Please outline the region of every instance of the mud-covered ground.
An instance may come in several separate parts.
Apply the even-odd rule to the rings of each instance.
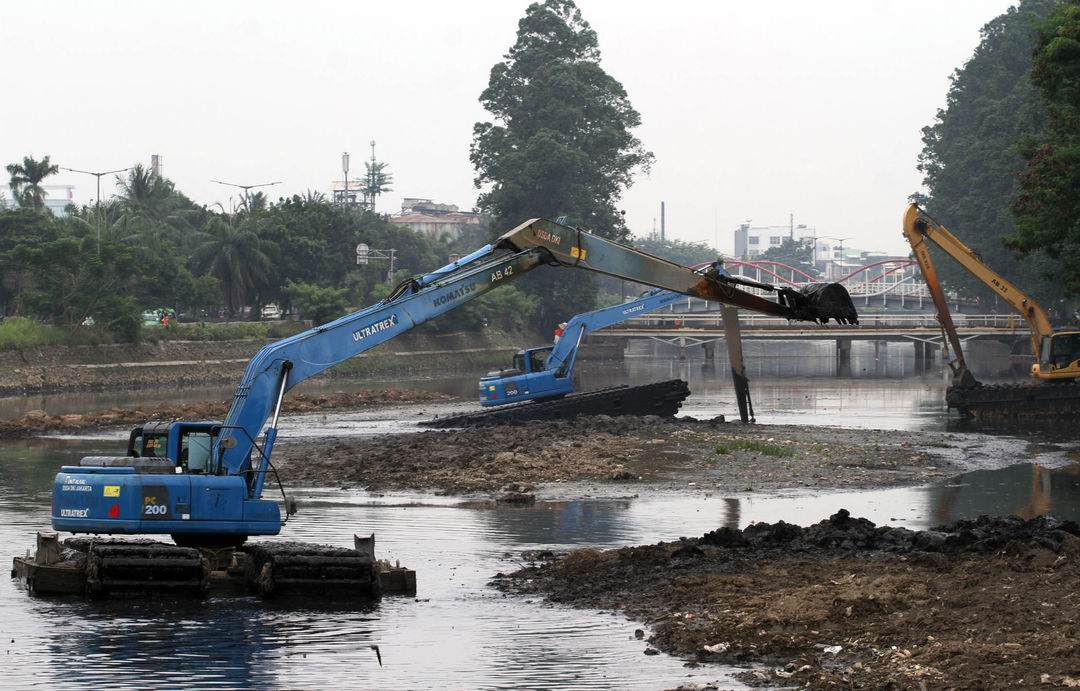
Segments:
[[[756,685],[818,688],[979,689],[1080,686],[1080,626],[1077,622],[1080,543],[1077,525],[1015,519],[963,523],[920,533],[874,525],[837,509],[837,515],[817,527],[755,525],[738,532],[723,527],[702,537],[608,551],[582,550],[566,555],[528,555],[540,565],[494,579],[497,587],[583,608],[620,612],[640,623],[651,649],[679,656],[696,665],[746,665],[741,682]],[[739,492],[793,488],[848,489],[929,483],[970,468],[980,438],[966,435],[737,424],[708,421],[597,417],[572,422],[387,436],[369,440],[315,442],[279,447],[278,468],[291,483],[383,489],[419,488],[448,493],[479,493],[510,502],[580,494],[684,491]]]
[[[1072,687],[1080,685],[1076,585],[1080,576],[1080,526],[1043,519],[1003,518],[961,522],[925,532],[883,527],[840,513],[807,529],[783,523],[752,525],[741,531],[723,528],[696,538],[609,551],[583,550],[496,579],[497,586],[511,592],[544,595],[554,601],[581,607],[620,612],[651,627],[651,648],[684,657],[694,664],[750,665],[754,668],[736,676],[749,685],[820,688],[913,689],[982,689]]]
[[[300,444],[278,441],[275,463],[284,480],[295,485],[360,487],[377,490],[411,488],[455,494],[508,491],[533,494],[539,487],[550,493],[563,483],[585,484],[585,491],[627,492],[717,488],[734,492],[799,487],[855,488],[921,484],[959,469],[944,453],[963,442],[937,434],[786,426],[760,426],[682,419],[597,416],[570,421],[447,431],[428,431],[367,439],[337,440]]]

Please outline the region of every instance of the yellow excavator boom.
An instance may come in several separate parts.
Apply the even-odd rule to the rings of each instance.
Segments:
[[[1030,327],[1033,349],[1037,362],[1032,368],[1032,376],[1039,379],[1072,379],[1080,376],[1080,332],[1054,332],[1048,313],[1033,299],[992,269],[951,233],[914,204],[910,204],[904,215],[903,232],[921,269],[937,311],[938,318],[956,358],[951,364],[955,376],[953,385],[961,388],[978,385],[966,367],[959,338],[948,309],[942,289],[929,254],[927,241],[932,242],[983,283],[1024,318]]]

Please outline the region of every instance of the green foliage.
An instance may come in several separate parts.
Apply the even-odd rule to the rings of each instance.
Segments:
[[[465,303],[451,312],[432,321],[432,330],[442,332],[468,330],[497,329],[513,333],[524,332],[536,326],[535,317],[538,311],[537,299],[520,291],[515,286],[505,285],[487,292],[478,298]]]
[[[694,266],[702,263],[715,261],[721,254],[718,250],[703,242],[696,242],[692,243],[675,240],[652,238],[635,238],[633,242],[634,247],[645,252],[684,266]]]
[[[28,156],[23,158],[22,163],[7,164],[6,169],[10,176],[10,186],[14,197],[20,206],[28,207],[40,212],[44,210],[44,199],[46,194],[40,183],[47,177],[59,172],[59,166],[50,163],[50,156],[45,156],[40,162]]]
[[[130,247],[103,242],[98,253],[94,235],[85,229],[44,243],[27,241],[16,245],[9,254],[11,266],[17,270],[24,270],[33,276],[32,286],[19,296],[18,301],[26,313],[44,317],[69,330],[77,329],[89,316],[97,320],[101,309],[108,313],[107,322],[121,328],[120,336],[132,335],[120,311],[128,309],[137,320],[137,303],[116,298],[121,294],[133,271],[134,261]]]
[[[45,325],[30,319],[18,317],[7,317],[0,325],[0,348],[7,349],[15,349],[47,345],[70,344],[78,342],[72,334],[56,327]]]
[[[348,305],[369,305],[385,296],[391,286],[376,287],[385,280],[389,266],[387,260],[355,265],[355,246],[361,242],[385,251],[394,250],[396,281],[430,271],[448,262],[449,243],[392,223],[388,217],[364,211],[339,209],[314,192],[271,203],[261,193],[248,196],[236,214],[218,213],[196,206],[171,183],[138,164],[116,179],[118,194],[113,198],[75,210],[62,219],[38,212],[30,206],[0,210],[0,315],[24,316],[62,326],[79,339],[136,341],[142,338],[218,339],[226,337],[218,326],[179,324],[143,329],[140,317],[142,310],[168,307],[182,314],[185,321],[194,315],[215,314],[224,304],[235,315],[248,305],[258,308],[273,301],[287,309],[295,299],[304,317],[321,323],[343,315]],[[515,292],[478,302],[458,319],[449,318],[427,328],[455,331],[487,325],[510,329],[529,322],[535,310],[533,301]],[[471,252],[487,242],[486,227],[471,229],[457,253]],[[26,158],[17,174],[32,179],[51,165]],[[256,324],[256,334],[236,332],[232,336],[260,336],[269,327]],[[294,326],[270,325],[270,334]],[[386,173],[375,182],[390,183]]]
[[[101,297],[97,302],[93,310],[93,318],[96,326],[103,329],[126,342],[138,342],[142,334],[142,321],[137,300],[132,296],[123,296],[115,294],[108,294]]]
[[[311,320],[314,324],[319,325],[332,321],[343,316],[347,313],[347,290],[289,281],[285,287],[285,293],[288,297],[292,305],[298,309],[302,318]]]
[[[796,240],[790,237],[784,237],[780,246],[771,246],[757,259],[782,263],[800,270],[812,276],[817,274],[813,264],[813,240]]]
[[[1022,149],[1027,166],[1020,177],[1021,191],[1013,208],[1016,215],[1016,230],[1008,239],[1009,247],[1027,255],[1045,252],[1056,261],[1050,273],[1059,279],[1065,295],[1080,296],[1080,3],[1074,1],[1064,2],[1038,27],[1031,82],[1040,92],[1049,124],[1047,130],[1026,140]]]
[[[919,158],[919,170],[923,172],[928,195],[913,195],[913,199],[980,256],[988,265],[1041,301],[1055,300],[1061,290],[1040,277],[1041,270],[1053,262],[1043,255],[1017,262],[1001,240],[1016,230],[1009,207],[1018,190],[1017,176],[1024,166],[1016,144],[1047,129],[1047,118],[1027,77],[1031,66],[1033,17],[1046,17],[1055,5],[1055,0],[1025,0],[982,28],[982,40],[971,59],[952,76],[945,109],[939,111],[934,124],[923,129],[924,148]],[[991,296],[981,282],[952,261],[936,262],[944,284],[966,296]],[[936,259],[942,254],[933,250]]]
[[[230,314],[236,315],[245,304],[250,290],[270,275],[272,264],[265,250],[268,244],[260,235],[260,216],[246,216],[237,221],[235,217],[224,215],[212,217],[203,231],[198,234],[200,243],[191,256],[192,265],[197,270],[215,277],[221,284],[223,301]]]
[[[640,125],[640,115],[632,107],[623,86],[601,68],[597,36],[571,0],[547,0],[530,5],[519,23],[516,41],[503,60],[492,68],[489,83],[479,100],[496,122],[476,123],[469,156],[476,171],[475,185],[484,189],[478,200],[479,209],[494,216],[494,227],[506,230],[529,218],[567,216],[571,222],[608,239],[625,240],[629,233],[616,205],[637,171],[649,169],[653,156],[630,131]],[[554,325],[560,313],[585,311],[594,307],[595,279],[585,273],[545,272],[529,276],[525,284],[540,300],[540,319]]]
[[[725,444],[717,445],[714,450],[716,454],[723,455],[730,454],[738,450],[746,450],[755,452],[772,457],[791,457],[795,455],[793,450],[782,446],[772,445],[753,440],[735,440]]]

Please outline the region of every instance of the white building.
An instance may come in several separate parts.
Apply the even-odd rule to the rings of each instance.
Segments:
[[[41,187],[45,194],[45,207],[56,216],[65,216],[68,205],[74,203],[74,185],[44,184]],[[18,207],[9,185],[6,194],[0,195],[0,208],[8,208],[13,209]]]
[[[816,235],[816,229],[805,225],[773,226],[751,227],[748,222],[741,225],[735,232],[734,256],[739,259],[746,260],[752,260],[757,258],[770,248],[781,246],[786,238],[792,238],[797,241],[812,240]]]

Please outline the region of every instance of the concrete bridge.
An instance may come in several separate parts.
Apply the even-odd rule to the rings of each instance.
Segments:
[[[815,325],[740,311],[740,321],[743,340],[831,340],[835,342],[840,365],[849,360],[851,343],[857,340],[913,343],[917,361],[931,361],[945,340],[935,315],[929,293],[916,262],[910,259],[889,259],[867,265],[834,281],[844,285],[860,313],[860,325]],[[716,304],[702,299],[688,298],[658,312],[650,313],[595,332],[587,342],[594,343],[614,339],[646,338],[676,346],[684,357],[688,348],[702,345],[708,358],[714,357],[716,342],[723,339],[722,319]],[[997,339],[1011,345],[1030,339],[1030,331],[1026,322],[1016,314],[992,315],[961,315],[962,302],[955,300],[953,318],[962,342],[978,339]],[[771,261],[727,261],[724,266],[731,274],[760,282],[797,288],[820,281],[794,267]],[[742,288],[771,300],[775,293],[753,288]]]
[[[832,340],[836,342],[838,352],[850,349],[850,343],[855,340],[909,342],[923,346],[926,353],[942,344],[943,335],[935,316],[931,314],[905,314],[887,313],[861,314],[859,325],[818,325],[740,312],[740,322],[743,340]],[[724,338],[720,312],[695,312],[673,311],[640,316],[598,331],[593,335],[621,338],[646,338],[685,348],[699,345],[706,346]],[[980,338],[991,338],[1011,343],[1030,339],[1030,331],[1025,321],[1017,315],[958,315],[952,315],[962,342]]]

